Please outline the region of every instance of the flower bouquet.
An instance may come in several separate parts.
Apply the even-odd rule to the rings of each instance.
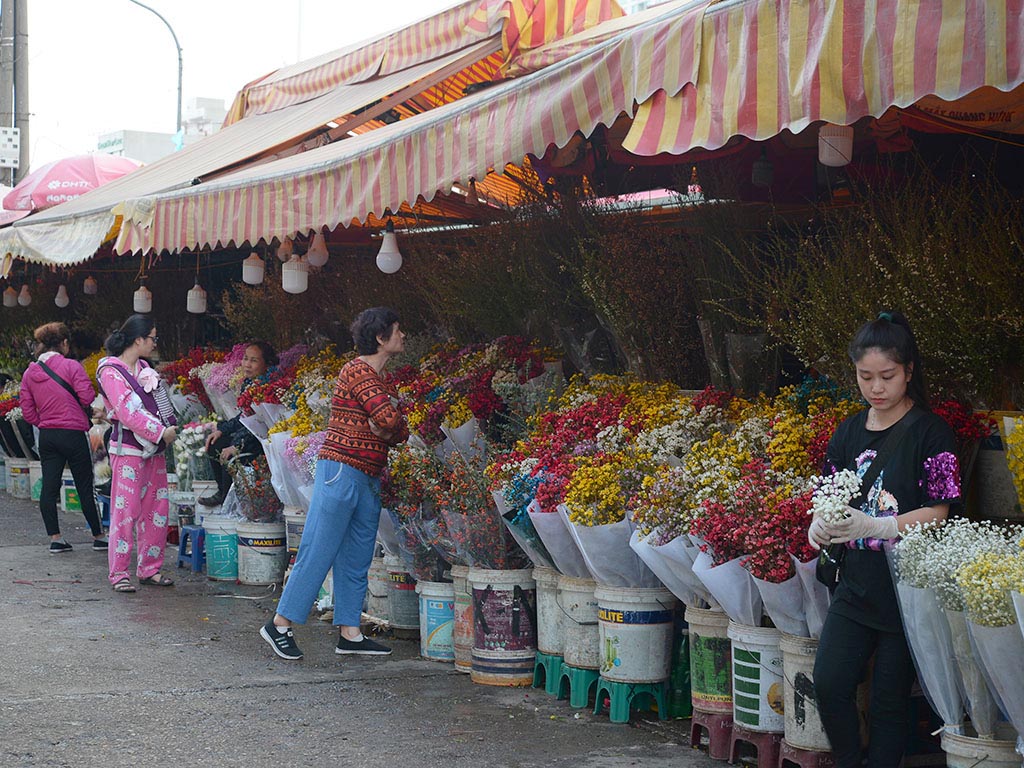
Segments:
[[[216,422],[199,420],[188,423],[181,427],[174,445],[175,471],[178,478],[178,490],[183,491],[191,491],[193,481],[201,476],[205,477],[208,473],[199,471],[198,467],[200,463],[208,460],[205,444],[207,437],[216,426]]]
[[[242,515],[251,522],[277,522],[280,518],[283,506],[271,482],[270,470],[265,457],[258,457],[246,465],[239,460],[230,461],[229,466]]]

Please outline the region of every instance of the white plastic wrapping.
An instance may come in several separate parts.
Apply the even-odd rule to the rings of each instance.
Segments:
[[[395,556],[399,556],[399,552],[398,539],[390,511],[383,508],[379,518],[377,537],[377,541],[381,546],[385,555]]]
[[[1018,626],[1023,636],[1024,636],[1024,594],[1017,592],[1011,592],[1011,597],[1016,613]]]
[[[576,525],[569,520],[567,510],[563,505],[559,505],[558,512],[573,535],[582,554],[588,570],[598,584],[608,586],[643,588],[657,588],[663,586],[656,576],[644,563],[631,548],[629,543],[633,528],[629,521],[624,519],[616,523],[592,526]]]
[[[740,563],[741,558],[737,558],[717,566],[712,566],[712,558],[707,552],[701,552],[694,561],[693,572],[699,578],[729,617],[736,623],[752,626],[760,626],[763,612],[762,600],[750,574]]]
[[[921,686],[931,707],[943,720],[947,732],[963,735],[963,718],[964,704],[961,692],[963,685],[957,664],[951,631],[944,612],[933,589],[920,588],[897,582],[896,590],[906,634]]]
[[[991,739],[995,737],[995,726],[999,716],[999,707],[986,681],[972,645],[966,618],[964,612],[946,609],[945,614],[949,625],[954,652],[963,686],[961,693],[971,721],[979,737]]]
[[[764,610],[777,628],[788,634],[801,637],[810,637],[808,626],[805,619],[803,586],[798,576],[794,576],[780,583],[774,583],[751,576],[752,579],[760,594]]]
[[[443,424],[439,427],[446,437],[443,446],[445,459],[449,458],[453,453],[459,453],[467,462],[481,461],[486,452],[486,445],[479,428],[479,421],[475,418],[470,418],[468,421],[457,427],[449,427]]]
[[[592,579],[577,544],[560,516],[556,513],[543,513],[535,500],[527,507],[527,512],[536,530],[560,573],[576,578]]]
[[[271,482],[274,489],[282,503],[287,506],[296,506],[308,511],[309,499],[299,492],[297,479],[288,466],[285,456],[285,441],[291,437],[291,432],[278,432],[261,441],[271,472]]]
[[[655,546],[649,543],[657,538],[657,530],[646,537],[642,537],[638,530],[634,530],[630,539],[630,547],[672,593],[686,605],[702,608],[709,604],[717,607],[717,603],[703,584],[693,573],[693,560],[700,551],[684,536],[679,536],[664,544]]]
[[[1024,734],[1024,650],[1024,637],[1015,624],[1002,627],[991,627],[979,625],[968,620],[967,622],[974,646],[1005,714],[1019,734]],[[1018,751],[1021,751],[1022,740],[1018,739]]]
[[[830,597],[827,587],[816,579],[816,558],[804,563],[793,557],[794,566],[803,590],[804,619],[808,628],[809,636],[813,638],[819,638],[827,615],[830,602]]]

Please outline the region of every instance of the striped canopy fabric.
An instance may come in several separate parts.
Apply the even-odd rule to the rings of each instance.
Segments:
[[[640,106],[624,145],[636,154],[683,153],[695,147],[719,148],[734,134],[761,139],[820,120],[848,124],[867,115],[879,116],[892,105],[906,106],[931,93],[952,100],[985,85],[1006,91],[1024,82],[1024,0],[727,0],[723,2],[679,2],[630,24],[617,20],[611,37],[598,25],[591,33],[596,42],[561,62],[425,113],[344,141],[218,179],[208,184],[139,201],[126,216],[115,250],[125,252],[235,245],[352,223],[449,190],[452,185],[520,161],[526,154],[543,155],[550,146],[564,147],[576,132],[585,136]],[[552,54],[552,49],[536,51],[538,61]],[[579,36],[565,44],[579,46]]]

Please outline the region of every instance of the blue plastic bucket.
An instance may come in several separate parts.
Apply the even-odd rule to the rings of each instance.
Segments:
[[[454,587],[452,583],[417,581],[415,590],[419,595],[420,655],[426,660],[450,662],[455,660],[453,635],[455,608],[455,598]]]

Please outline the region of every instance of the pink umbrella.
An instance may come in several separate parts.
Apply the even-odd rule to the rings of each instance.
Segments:
[[[140,166],[138,162],[128,158],[102,154],[93,154],[70,157],[51,162],[30,173],[3,198],[3,207],[9,211],[28,211],[44,209],[74,199],[91,190],[128,173]]]

